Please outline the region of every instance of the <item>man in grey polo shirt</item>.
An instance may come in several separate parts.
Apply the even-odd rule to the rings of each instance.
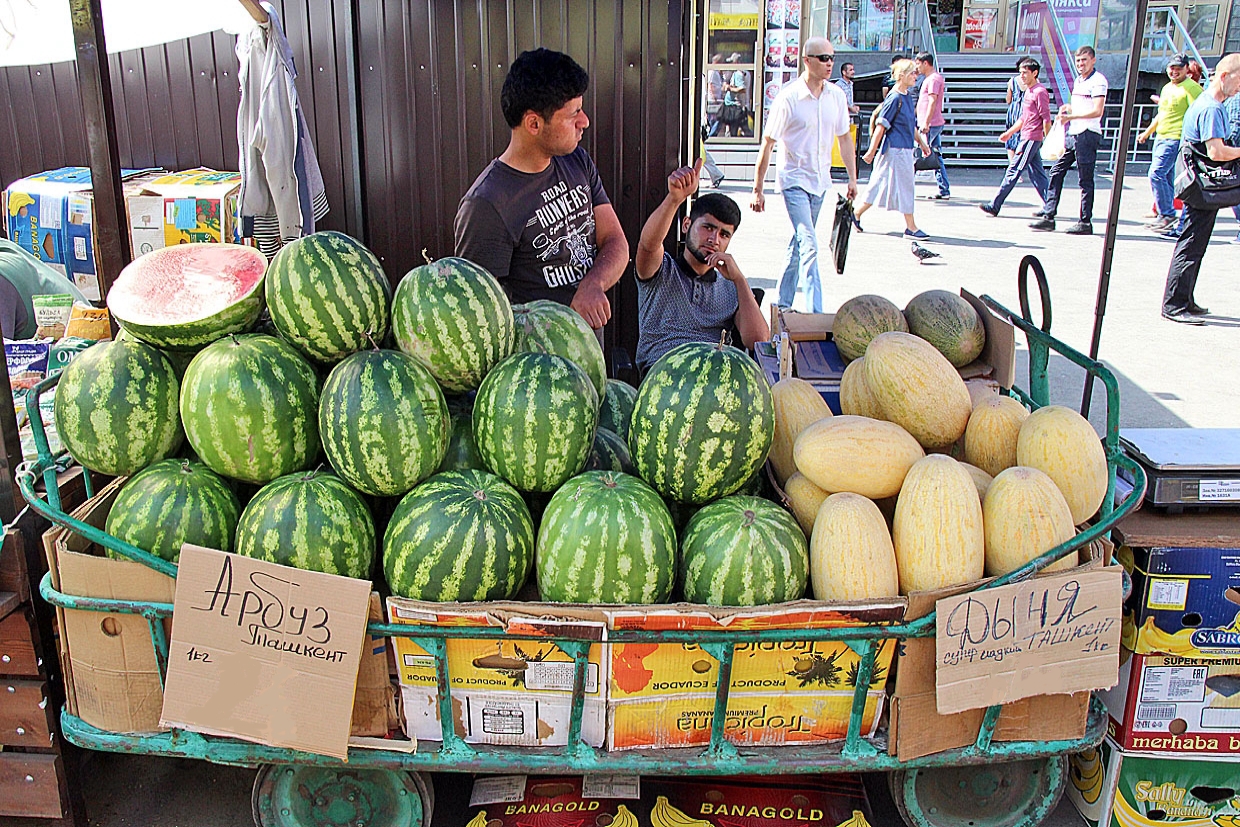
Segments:
[[[746,348],[769,338],[769,330],[747,281],[727,249],[741,219],[740,207],[730,198],[718,192],[696,198],[688,216],[683,219],[684,246],[677,257],[664,251],[663,243],[682,203],[698,190],[702,159],[690,167],[679,168],[668,177],[668,194],[644,225],[636,254],[638,285],[639,335],[637,363],[643,373],[673,347],[689,342],[719,342],[723,331],[736,327]]]

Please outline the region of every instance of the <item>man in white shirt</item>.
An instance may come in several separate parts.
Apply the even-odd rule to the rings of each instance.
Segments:
[[[1094,173],[1097,155],[1102,138],[1102,117],[1108,91],[1108,83],[1104,75],[1095,69],[1096,57],[1094,49],[1083,45],[1074,53],[1078,76],[1074,81],[1070,104],[1061,105],[1057,119],[1067,130],[1064,154],[1053,164],[1047,201],[1043,209],[1034,214],[1041,219],[1029,225],[1033,230],[1051,232],[1055,230],[1055,218],[1065,177],[1075,163],[1077,167],[1081,198],[1079,221],[1065,231],[1070,235],[1091,235],[1095,186]]]
[[[828,82],[834,61],[834,48],[826,38],[812,37],[803,44],[800,52],[806,68],[797,80],[783,87],[772,103],[766,123],[756,170],[751,207],[757,213],[765,209],[764,180],[774,146],[779,142],[779,157],[776,179],[794,228],[783,275],[779,285],[777,302],[780,307],[791,307],[798,287],[803,284],[813,312],[822,312],[822,287],[818,269],[818,247],[815,225],[826,195],[836,191],[831,178],[832,152],[837,139],[848,175],[847,196],[851,201],[857,194],[856,152],[849,128],[849,111],[844,93],[837,85]]]

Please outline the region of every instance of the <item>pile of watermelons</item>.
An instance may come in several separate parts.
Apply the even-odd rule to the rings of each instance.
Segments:
[[[235,245],[186,245],[155,251],[127,266],[107,298],[123,334],[88,350],[66,368],[56,393],[55,421],[69,453],[86,467],[110,475],[130,475],[110,511],[106,529],[126,541],[174,562],[184,541],[300,567],[367,579],[381,571],[395,594],[435,601],[489,600],[516,596],[534,572],[542,600],[587,603],[659,603],[676,597],[717,605],[752,605],[798,598],[807,588],[807,537],[787,510],[753,495],[776,429],[771,391],[755,363],[737,349],[705,344],[679,346],[653,366],[639,390],[606,378],[603,355],[593,331],[571,309],[546,301],[513,307],[492,275],[463,259],[447,258],[414,268],[392,290],[378,260],[362,244],[337,232],[320,232],[287,245],[268,266],[261,253]]]

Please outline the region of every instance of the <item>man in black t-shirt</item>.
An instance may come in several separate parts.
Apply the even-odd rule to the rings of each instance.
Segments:
[[[589,75],[568,55],[540,48],[522,53],[511,66],[501,92],[501,109],[512,131],[509,145],[501,156],[488,165],[462,198],[455,220],[456,254],[480,265],[497,277],[514,304],[547,298],[573,307],[595,330],[601,330],[612,314],[606,293],[620,278],[629,261],[629,246],[591,158],[578,144],[589,121],[582,106]]]

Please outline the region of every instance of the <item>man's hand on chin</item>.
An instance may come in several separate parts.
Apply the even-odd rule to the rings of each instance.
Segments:
[[[578,287],[570,306],[575,311],[595,330],[603,328],[611,316],[610,304],[604,291],[597,286],[587,281],[583,281]]]

